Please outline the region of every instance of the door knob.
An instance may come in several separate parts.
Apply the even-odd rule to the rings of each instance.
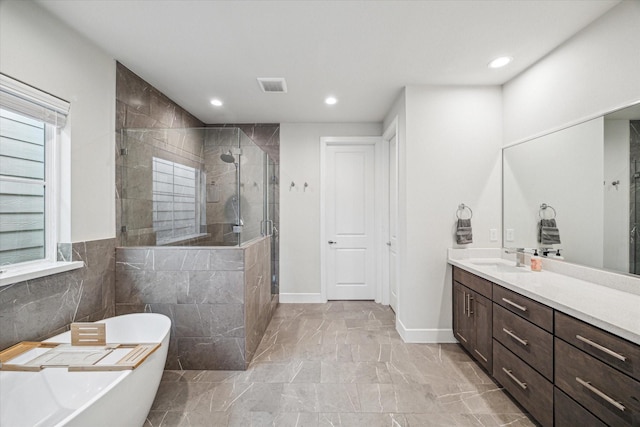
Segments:
[[[336,241],[330,240],[329,239],[328,244],[332,245],[337,243]]]

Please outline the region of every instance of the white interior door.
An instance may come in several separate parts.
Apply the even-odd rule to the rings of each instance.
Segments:
[[[389,236],[389,240],[387,244],[389,251],[389,303],[392,309],[397,313],[398,292],[397,273],[397,265],[398,257],[397,253],[398,245],[397,233],[398,211],[398,170],[397,163],[398,156],[397,135],[394,135],[389,141]]]
[[[327,145],[325,155],[325,234],[326,284],[327,300],[346,300],[350,299],[371,300],[375,298],[375,267],[374,263],[375,229],[375,145],[371,144],[344,144]]]

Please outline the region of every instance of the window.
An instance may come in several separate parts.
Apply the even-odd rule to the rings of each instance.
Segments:
[[[166,244],[199,236],[199,200],[198,193],[199,171],[195,168],[159,158],[153,157],[153,228],[156,233],[157,244]]]
[[[46,136],[52,132],[51,126],[37,120],[0,108],[0,262],[2,266],[46,258],[45,243],[45,202],[50,196],[46,196],[48,184],[45,178]]]
[[[60,188],[61,174],[59,166],[61,137],[69,109],[68,103],[0,73],[0,274],[0,285],[16,282],[6,275],[13,277],[18,270],[24,272],[26,267],[57,262],[57,246],[60,241],[58,225],[64,223],[60,217],[58,199],[64,191]],[[46,274],[30,274],[28,278],[38,277]],[[26,280],[21,275],[18,279]]]

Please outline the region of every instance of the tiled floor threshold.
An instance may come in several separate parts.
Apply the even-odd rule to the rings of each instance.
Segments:
[[[144,427],[170,427],[181,426],[204,427],[290,427],[338,427],[508,426],[515,427],[536,425],[478,365],[456,344],[404,344],[395,329],[395,315],[389,308],[372,302],[354,301],[338,301],[325,304],[281,304],[275,313],[253,361],[247,371],[165,371],[160,387]]]

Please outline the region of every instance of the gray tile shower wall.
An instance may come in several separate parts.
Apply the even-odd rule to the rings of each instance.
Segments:
[[[267,238],[261,240],[245,249],[245,284],[244,293],[245,309],[244,313],[245,331],[245,350],[247,362],[251,361],[271,319],[275,306],[271,304],[272,299],[270,279],[271,275],[271,243],[271,239]]]
[[[135,312],[157,312],[169,316],[173,322],[166,369],[199,369],[244,370],[250,361],[271,318],[273,311],[270,289],[269,237],[256,240],[244,247],[209,248],[189,247],[156,247],[134,248],[120,247],[116,249],[116,311],[117,315]]]
[[[0,317],[2,324],[0,331],[0,350],[22,341],[31,340],[42,340],[69,329],[70,323],[78,321],[94,321],[115,316],[115,238],[95,241],[72,243],[71,256],[73,261],[84,261],[85,266],[80,269],[22,282],[0,288]]]

